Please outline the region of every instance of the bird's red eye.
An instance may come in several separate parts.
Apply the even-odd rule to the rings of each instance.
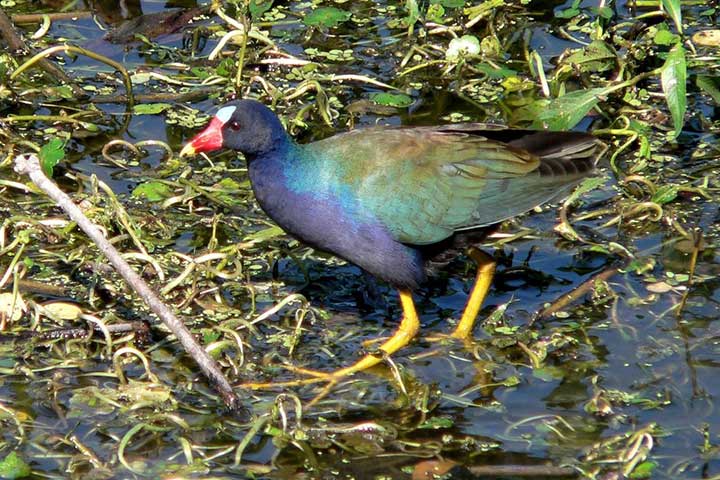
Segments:
[[[237,131],[241,129],[241,126],[239,122],[237,121],[233,121],[229,123],[230,130]]]

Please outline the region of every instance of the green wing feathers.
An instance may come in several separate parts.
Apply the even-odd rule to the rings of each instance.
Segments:
[[[538,205],[563,195],[591,171],[602,152],[602,144],[591,135],[570,132],[544,133],[491,129],[479,123],[440,127],[360,130],[343,135],[344,141],[336,142],[337,136],[315,144],[322,158],[337,160],[324,162],[326,168],[333,170],[339,181],[352,186],[363,209],[386,226],[398,241],[411,244],[429,244],[443,240],[456,231],[491,225],[530,210]]]

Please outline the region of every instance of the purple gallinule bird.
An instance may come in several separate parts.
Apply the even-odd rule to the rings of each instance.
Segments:
[[[459,124],[430,127],[378,127],[356,130],[300,146],[287,134],[276,114],[255,100],[232,101],[219,109],[207,128],[189,141],[179,154],[183,156],[226,148],[245,154],[251,184],[260,206],[280,227],[308,245],[341,257],[397,288],[404,316],[397,331],[378,348],[389,356],[408,344],[420,328],[411,292],[425,280],[427,252],[462,232],[494,225],[563,195],[592,171],[605,146],[593,136],[585,133],[512,130],[481,124]],[[494,274],[494,263],[487,255],[472,247],[468,253],[478,264],[477,277],[461,319],[451,336],[469,340],[475,320]],[[336,380],[382,362],[382,355],[367,355],[348,367],[330,373],[293,369],[314,377],[293,382],[245,385],[256,388]]]

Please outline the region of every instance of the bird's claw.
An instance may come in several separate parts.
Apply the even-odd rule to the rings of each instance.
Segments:
[[[343,375],[337,375],[335,371],[330,373],[296,367],[289,365],[282,365],[282,367],[294,373],[311,377],[307,378],[280,382],[250,382],[241,384],[240,387],[255,390],[261,390],[288,387],[294,387],[326,382],[334,384],[341,379]]]
[[[444,343],[445,344],[451,343],[455,343],[459,341],[466,345],[472,343],[474,339],[470,336],[464,335],[455,331],[447,334],[441,333],[437,333],[430,336],[423,337],[423,340],[430,342]]]

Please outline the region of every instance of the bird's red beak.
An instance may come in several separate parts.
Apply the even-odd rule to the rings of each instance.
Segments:
[[[180,153],[180,157],[193,155],[204,152],[211,152],[222,148],[223,143],[222,128],[225,122],[214,116],[209,125],[202,131],[191,139],[183,148]]]

